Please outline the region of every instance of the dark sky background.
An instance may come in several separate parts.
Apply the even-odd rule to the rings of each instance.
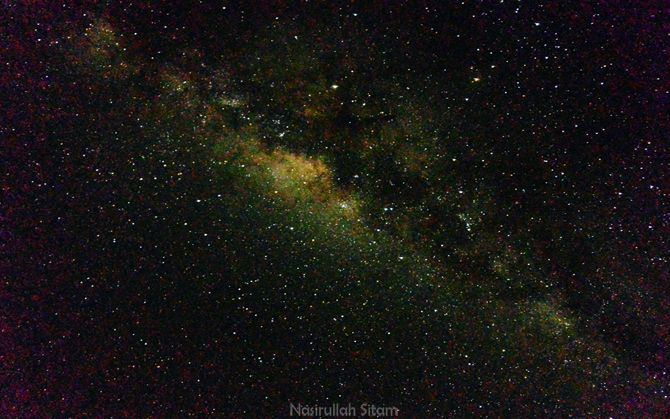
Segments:
[[[670,325],[668,133],[670,6],[664,1],[516,2],[87,2],[4,2],[0,7],[0,166],[0,414],[10,417],[109,415],[263,417],[288,416],[290,403],[397,406],[401,417],[474,416],[668,416]]]

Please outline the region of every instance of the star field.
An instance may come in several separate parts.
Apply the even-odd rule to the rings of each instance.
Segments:
[[[88,4],[10,1],[0,5],[0,142],[0,378],[0,414],[7,417],[140,416],[285,417],[291,403],[318,406],[348,403],[398,407],[400,417],[545,416],[662,417],[670,414],[670,323],[668,135],[670,8],[664,1],[645,1],[626,6],[617,2],[200,2],[181,4],[92,2]]]

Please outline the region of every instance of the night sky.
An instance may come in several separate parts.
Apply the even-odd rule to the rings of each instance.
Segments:
[[[291,403],[314,406],[373,404],[398,407],[401,417],[670,417],[670,4],[666,1],[427,1],[69,2],[5,0],[0,5],[0,417],[285,417]]]

